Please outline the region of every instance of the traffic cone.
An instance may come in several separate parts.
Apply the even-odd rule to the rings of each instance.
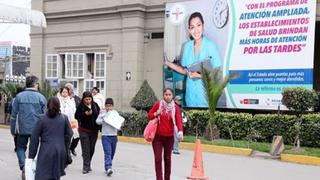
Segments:
[[[191,176],[188,176],[187,179],[198,180],[206,180],[209,178],[205,176],[204,175],[203,163],[202,156],[201,143],[200,139],[197,139],[196,141],[195,148],[193,164],[192,169]]]

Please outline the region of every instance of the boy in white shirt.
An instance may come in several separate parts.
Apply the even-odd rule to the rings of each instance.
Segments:
[[[113,172],[112,167],[112,161],[115,154],[117,143],[117,135],[118,129],[105,122],[105,118],[106,118],[112,113],[118,113],[117,111],[113,110],[113,104],[114,106],[113,99],[111,98],[107,98],[105,102],[105,110],[102,110],[99,115],[96,121],[97,124],[102,125],[102,142],[104,153],[104,162],[105,172],[107,176],[111,176]]]

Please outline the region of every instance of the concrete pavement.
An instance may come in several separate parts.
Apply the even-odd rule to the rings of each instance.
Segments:
[[[248,157],[225,155],[210,153],[203,153],[203,157],[205,170],[205,174],[212,180],[300,180],[304,179],[311,180],[318,180],[320,177],[320,167],[318,166],[296,164],[283,162],[276,160],[270,160]],[[96,180],[108,179],[117,180],[155,180],[153,157],[152,148],[150,145],[145,145],[119,142],[114,161],[114,173],[112,177],[108,177],[104,174],[103,165],[103,152],[101,142],[99,139],[96,146],[96,151],[93,159],[92,166],[93,172],[84,175],[81,173],[82,163],[82,159],[80,155],[73,158],[73,162],[66,170],[67,175],[61,178],[63,180],[84,180],[89,178]],[[8,129],[0,129],[0,175],[2,180],[16,180],[20,179],[20,172],[18,168],[16,155],[13,150],[13,141]],[[172,164],[172,180],[181,180],[190,175],[193,157],[193,151],[182,150],[180,155],[173,155]],[[82,152],[79,145],[76,149],[79,155]]]

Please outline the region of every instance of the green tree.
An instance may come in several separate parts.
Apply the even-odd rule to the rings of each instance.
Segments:
[[[300,138],[302,119],[302,114],[305,113],[313,107],[316,103],[318,99],[318,97],[315,91],[313,90],[307,89],[303,87],[293,87],[289,88],[285,88],[282,93],[282,104],[283,104],[290,110],[295,112],[296,118],[295,128],[296,134],[295,141],[294,143],[299,150],[300,147]]]
[[[19,84],[7,83],[5,84],[0,86],[0,92],[6,96],[7,98],[7,102],[8,102],[13,99],[16,95],[17,93],[17,89],[18,87],[22,87],[23,86]]]
[[[230,80],[237,78],[239,76],[236,74],[229,74],[224,77],[223,76],[221,68],[216,68],[212,70],[214,71],[209,71],[203,67],[203,64],[201,70],[203,84],[205,89],[205,93],[207,98],[210,117],[208,124],[209,132],[210,130],[211,140],[215,139],[214,138],[214,132],[213,134],[214,129],[218,129],[217,128],[214,121],[215,117],[216,108],[218,103],[218,101],[222,93],[224,88],[226,87]]]
[[[139,111],[140,110],[142,110],[149,111],[155,102],[158,100],[153,90],[148,83],[146,79],[142,84],[139,90],[135,96],[131,101],[130,103],[131,107],[132,107]]]
[[[42,82],[39,88],[39,92],[48,100],[51,97],[56,96],[59,91],[60,90],[56,87],[52,87],[50,86],[50,82],[46,80],[43,82]]]

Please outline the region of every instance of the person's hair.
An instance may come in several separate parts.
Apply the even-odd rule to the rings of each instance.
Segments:
[[[70,91],[70,88],[72,91],[74,87],[72,83],[69,82],[65,84],[64,87],[68,87]]]
[[[111,98],[107,98],[105,101],[105,105],[109,104],[113,106],[114,104],[113,99]]]
[[[174,94],[173,89],[169,88],[165,88],[163,91],[163,94],[168,91],[170,91],[173,95],[173,92]]]
[[[92,97],[91,98],[93,101],[93,97],[91,93],[92,92],[86,91],[84,93],[83,91],[82,100],[81,102],[83,103],[84,99],[88,97]]]
[[[31,75],[32,76],[27,76],[26,79],[26,88],[31,88],[35,86],[38,82],[39,79],[35,76]]]
[[[96,90],[99,94],[100,92],[100,91],[98,87],[93,87],[92,90]]]
[[[70,89],[67,87],[61,87],[59,93],[60,91],[60,95],[62,93],[65,88],[69,94]]]
[[[54,96],[52,97],[50,97],[47,104],[47,115],[51,118],[53,118],[59,114],[60,114],[60,103],[58,98]]]
[[[188,20],[188,29],[190,29],[190,26],[191,20],[198,17],[202,23],[203,25],[204,23],[204,21],[202,16],[200,12],[195,12],[191,14]],[[190,34],[189,38],[192,40],[193,40],[193,38]]]

